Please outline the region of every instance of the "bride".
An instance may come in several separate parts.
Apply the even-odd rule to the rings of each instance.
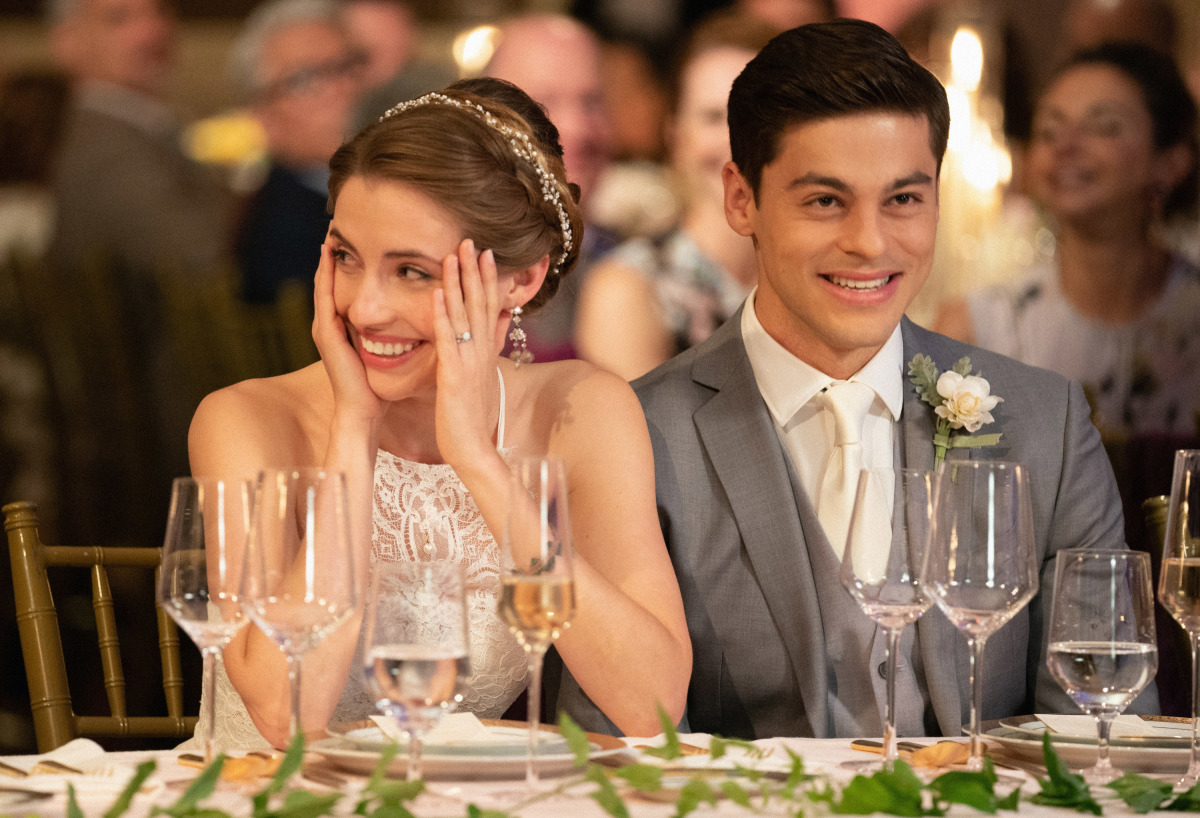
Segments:
[[[525,656],[496,612],[499,552],[495,536],[505,520],[508,461],[520,454],[550,455],[566,462],[577,551],[575,619],[555,645],[583,692],[626,734],[658,734],[657,703],[676,721],[682,717],[692,654],[680,595],[657,520],[651,447],[640,405],[624,381],[581,361],[535,364],[499,357],[510,332],[521,354],[519,318],[547,302],[575,262],[583,235],[576,188],[566,182],[556,130],[536,104],[512,85],[476,79],[398,106],[339,149],[331,160],[330,205],[334,214],[316,272],[314,336],[322,361],[281,377],[242,382],[209,395],[195,413],[188,439],[192,469],[196,476],[247,475],[265,466],[317,466],[346,472],[351,498],[351,531],[363,588],[372,562],[451,558],[462,563],[469,583],[473,682],[463,705],[480,716],[500,716],[526,686]],[[288,738],[289,690],[284,654],[256,628],[246,628],[226,647],[217,696],[217,746],[283,745]],[[374,710],[361,677],[360,615],[306,656],[302,714],[305,732],[320,731],[330,721],[362,718]]]

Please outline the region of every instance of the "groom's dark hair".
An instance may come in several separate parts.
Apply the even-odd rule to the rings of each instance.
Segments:
[[[945,90],[934,75],[914,60],[894,37],[875,24],[860,20],[840,19],[793,28],[776,36],[749,62],[733,84],[728,103],[728,121],[733,161],[757,197],[763,167],[776,158],[783,134],[791,127],[819,120],[863,113],[888,112],[927,118],[930,131],[930,146],[940,168],[948,139],[949,109]]]

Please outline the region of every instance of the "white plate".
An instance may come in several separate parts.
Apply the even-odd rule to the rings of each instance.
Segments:
[[[1129,737],[1110,741],[1110,760],[1117,769],[1124,771],[1166,773],[1186,772],[1190,758],[1190,743],[1187,739]],[[1039,720],[1012,719],[1003,721],[1000,726],[986,732],[986,741],[999,743],[1013,755],[1039,763],[1043,763],[1042,735],[1047,727]],[[1052,745],[1061,760],[1074,770],[1094,765],[1096,758],[1096,739],[1051,734]]]
[[[489,779],[521,777],[525,776],[525,732],[522,728],[492,727],[493,732],[510,731],[520,734],[521,741],[514,752],[507,743],[474,751],[465,747],[454,747],[452,752],[444,752],[448,748],[424,747],[422,754],[422,774],[428,778]],[[337,766],[352,772],[370,775],[378,765],[381,750],[362,748],[346,737],[336,736],[314,742],[308,749],[321,755]],[[536,766],[540,774],[550,775],[570,771],[575,765],[574,755],[565,749],[565,743],[560,751],[537,755]],[[611,737],[589,734],[592,760],[629,751],[623,740]],[[388,765],[388,775],[403,776],[407,769],[407,756],[400,753]]]
[[[0,786],[0,809],[4,809],[21,804],[53,797],[53,793],[12,787]]]
[[[524,728],[493,726],[488,729],[488,738],[487,742],[443,744],[426,741],[423,745],[423,756],[519,756],[524,759],[528,741],[528,732]],[[390,745],[390,741],[377,726],[373,725],[341,732],[331,729],[331,733],[346,740],[356,749],[377,754]],[[539,753],[550,755],[570,754],[570,750],[567,741],[556,733],[542,732],[539,736]],[[400,751],[405,752],[406,742],[400,742]]]

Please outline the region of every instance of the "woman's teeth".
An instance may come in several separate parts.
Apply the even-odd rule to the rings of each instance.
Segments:
[[[858,291],[867,291],[877,289],[886,285],[891,277],[887,276],[871,280],[858,280],[845,278],[834,276],[829,276],[829,280],[836,285],[845,288]]]
[[[381,356],[397,356],[402,355],[412,350],[419,342],[400,344],[378,342],[363,338],[361,342],[363,349],[370,353]]]

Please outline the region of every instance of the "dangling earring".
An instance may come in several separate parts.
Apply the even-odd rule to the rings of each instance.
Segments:
[[[533,354],[529,352],[526,345],[527,337],[525,330],[521,328],[522,307],[516,305],[512,310],[512,327],[508,337],[514,346],[508,356],[515,364],[514,368],[518,369],[522,363],[529,363],[533,361]]]

